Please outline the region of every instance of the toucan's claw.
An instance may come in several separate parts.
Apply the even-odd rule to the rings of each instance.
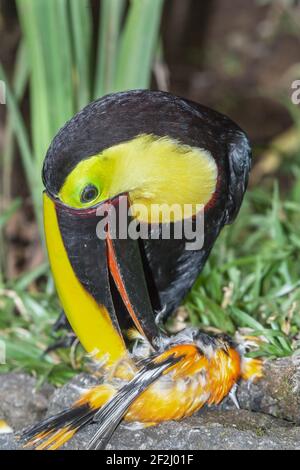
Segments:
[[[164,324],[164,320],[166,315],[167,310],[167,306],[165,304],[160,310],[156,310],[155,313],[155,322],[159,329],[165,332]]]
[[[56,341],[52,344],[44,351],[43,356],[62,348],[62,349],[66,349],[72,347],[73,345],[77,340],[77,338],[75,334],[70,332],[67,335],[60,339]]]
[[[52,337],[56,338],[56,333],[62,330],[65,330],[65,335],[61,338],[60,338],[55,341],[44,351],[43,356],[48,354],[61,348],[66,349],[70,347],[74,344],[77,339],[76,335],[72,330],[71,326],[63,310],[62,310],[58,318],[52,327]]]
[[[231,390],[229,394],[229,397],[237,409],[240,409],[240,407],[238,399],[236,394],[237,392],[237,384],[234,384],[234,385]]]
[[[70,324],[64,311],[62,310],[59,316],[55,322],[52,327],[52,332],[56,333],[57,332],[63,330],[72,331],[71,325]]]

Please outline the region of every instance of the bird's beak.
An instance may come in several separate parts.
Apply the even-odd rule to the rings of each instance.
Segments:
[[[72,327],[85,349],[99,357],[108,352],[109,356],[108,360],[112,362],[124,355],[126,350],[118,316],[120,303],[124,312],[124,305],[136,328],[153,345],[159,333],[155,321],[138,241],[128,237],[128,225],[131,219],[128,213],[129,201],[127,193],[103,202],[94,207],[86,209],[75,209],[65,205],[44,192],[44,221],[46,240],[50,263],[58,294],[66,314]],[[117,223],[122,224],[123,239],[119,236]],[[126,214],[119,217],[121,208],[126,208]],[[105,236],[102,231],[98,228],[104,228]]]

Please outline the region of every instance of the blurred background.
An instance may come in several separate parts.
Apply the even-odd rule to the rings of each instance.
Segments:
[[[149,88],[166,90],[212,107],[230,116],[247,132],[252,142],[254,157],[250,185],[241,213],[233,226],[224,230],[204,270],[184,304],[174,315],[168,327],[172,332],[191,322],[209,331],[225,331],[231,334],[247,334],[259,339],[259,348],[251,353],[268,357],[286,356],[299,351],[300,340],[300,105],[292,102],[293,82],[300,79],[300,2],[295,0],[134,0],[0,0],[0,79],[6,83],[5,103],[0,105],[0,339],[5,340],[8,362],[0,367],[0,372],[23,369],[59,385],[88,365],[81,348],[61,349],[42,357],[43,350],[66,333],[52,333],[51,328],[60,311],[49,269],[43,243],[41,194],[43,189],[40,173],[45,153],[52,138],[60,127],[85,104],[110,92],[135,88]]]

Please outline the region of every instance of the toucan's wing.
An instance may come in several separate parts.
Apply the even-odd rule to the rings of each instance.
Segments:
[[[151,274],[155,284],[161,306],[165,308],[166,317],[179,306],[202,270],[218,235],[224,224],[233,222],[240,208],[247,185],[251,164],[251,150],[248,138],[241,128],[227,117],[213,110],[187,100],[180,100],[177,104],[182,109],[186,122],[180,125],[176,122],[164,120],[164,126],[169,126],[166,134],[190,145],[204,149],[210,152],[217,164],[218,170],[218,189],[215,196],[205,209],[204,226],[204,244],[202,249],[194,251],[187,251],[185,240],[161,240],[149,239],[143,240],[144,250]],[[188,108],[189,114],[185,113]]]
[[[226,217],[226,223],[232,223],[237,215],[239,211],[248,182],[248,178],[251,166],[251,150],[248,139],[244,132],[238,131],[233,134],[228,143],[228,162],[229,168],[228,201],[226,209],[227,216]]]
[[[141,393],[161,376],[166,370],[179,361],[181,357],[170,356],[162,362],[149,361],[147,365],[137,373],[135,377],[127,384],[105,405],[94,415],[93,421],[99,423],[99,427],[93,438],[89,444],[88,449],[96,449],[105,448],[112,435],[115,430],[130,406]]]

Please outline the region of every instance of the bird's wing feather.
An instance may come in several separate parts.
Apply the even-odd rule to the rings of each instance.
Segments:
[[[113,433],[130,406],[145,389],[154,382],[169,368],[181,359],[181,357],[175,357],[171,355],[165,360],[161,362],[149,361],[149,363],[138,372],[134,378],[127,384],[106,404],[95,414],[93,421],[99,423],[99,427],[89,444],[88,449],[104,449]]]
[[[229,176],[229,195],[226,211],[225,223],[232,223],[237,215],[239,211],[248,182],[248,178],[251,166],[251,150],[247,136],[244,132],[240,131],[241,132],[235,132],[234,134],[228,143],[228,154]]]

